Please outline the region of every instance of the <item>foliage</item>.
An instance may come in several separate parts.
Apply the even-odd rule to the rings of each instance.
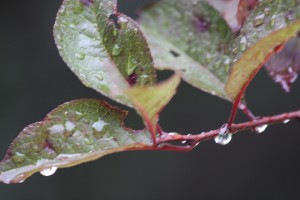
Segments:
[[[9,183],[20,183],[39,170],[44,175],[51,175],[59,168],[68,167],[94,160],[111,153],[129,150],[163,150],[186,151],[193,149],[200,142],[214,137],[216,142],[224,145],[230,142],[231,134],[243,130],[257,128],[263,125],[280,122],[300,117],[299,111],[276,116],[257,119],[253,115],[250,122],[239,124],[232,124],[238,107],[244,108],[249,117],[251,112],[245,107],[244,93],[257,72],[264,66],[276,82],[280,83],[285,91],[289,91],[300,70],[300,65],[296,59],[299,52],[300,2],[296,0],[266,0],[256,1],[244,0],[229,2],[215,0],[211,1],[199,0],[188,1],[180,0],[164,0],[144,8],[137,22],[117,10],[117,0],[64,0],[58,13],[54,27],[55,42],[62,58],[83,84],[120,103],[134,108],[142,118],[146,128],[142,130],[134,130],[124,127],[123,122],[127,112],[99,100],[87,99],[76,100],[63,104],[48,114],[43,121],[32,124],[25,128],[11,144],[4,159],[0,162],[0,182]],[[233,103],[233,108],[229,122],[219,129],[193,136],[164,132],[158,123],[159,114],[175,94],[181,78],[195,87]],[[174,70],[174,75],[161,83],[156,82],[156,70]],[[172,142],[185,141],[179,145]]]

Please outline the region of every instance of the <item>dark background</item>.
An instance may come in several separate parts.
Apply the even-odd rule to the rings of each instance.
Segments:
[[[38,174],[34,175],[22,184],[12,185],[0,184],[0,200],[44,200],[121,199],[130,200],[171,199],[175,200],[192,199],[290,199],[300,199],[300,122],[291,122],[286,125],[279,124],[269,127],[264,133],[259,135],[249,131],[241,133],[235,136],[230,144],[226,146],[220,146],[211,141],[202,143],[194,150],[187,153],[165,152],[127,152],[110,155],[96,161],[67,169],[60,169],[52,177],[44,177]],[[85,88],[66,66],[59,56],[53,41],[52,30],[56,13],[62,1],[54,0],[49,1],[28,0],[24,1],[2,1],[0,7],[0,131],[0,156],[3,157],[9,144],[24,127],[33,122],[41,120],[50,110],[63,103],[70,100],[89,97],[94,98],[106,99],[91,89]],[[176,96],[163,112],[160,121],[163,128],[167,131],[175,131],[183,133],[197,133],[220,127],[227,119],[230,111],[231,105],[227,102],[202,92],[182,82]],[[269,115],[299,109],[300,95],[299,91],[300,85],[299,80],[295,83],[291,93],[285,94],[278,85],[273,83],[271,78],[262,70],[251,85],[247,93],[249,106],[258,115]],[[122,0],[119,7],[121,11],[135,17],[134,11],[148,0]],[[126,121],[127,125],[136,128],[142,128],[142,123],[133,110]],[[118,104],[110,101],[114,105]]]

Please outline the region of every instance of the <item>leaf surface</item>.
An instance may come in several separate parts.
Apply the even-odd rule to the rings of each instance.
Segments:
[[[113,107],[102,101],[89,99],[83,99],[70,102],[60,106],[48,114],[44,121],[32,124],[25,128],[11,144],[4,159],[0,162],[0,182],[9,183],[18,183],[23,181],[34,173],[41,171],[45,175],[51,171],[61,168],[70,167],[82,163],[94,160],[108,154],[133,149],[142,149],[152,145],[150,134],[146,131],[135,131],[123,127],[123,120],[128,113],[117,108]]]
[[[143,119],[145,124],[152,135],[153,139],[155,140],[157,125],[159,114],[175,94],[178,86],[181,80],[179,75],[177,73],[167,80],[159,84],[149,87],[133,87],[128,89],[126,93],[129,97],[133,103],[136,109]]]
[[[155,65],[159,69],[171,69],[177,71],[185,81],[196,87],[213,94],[221,97],[227,99],[224,89],[225,83],[227,79],[230,62],[228,49],[233,41],[234,35],[230,28],[220,14],[210,5],[206,2],[198,0],[193,1],[177,0],[165,0],[148,7],[143,11],[139,22],[149,44]]]
[[[58,13],[54,29],[55,40],[60,53],[63,59],[71,69],[85,85],[119,102],[130,106],[131,104],[128,99],[124,94],[124,90],[131,86],[136,85],[142,86],[155,84],[155,71],[153,67],[153,62],[146,42],[140,30],[134,21],[130,18],[122,14],[117,12],[117,4],[116,0],[96,0],[92,1],[86,0],[65,0]]]

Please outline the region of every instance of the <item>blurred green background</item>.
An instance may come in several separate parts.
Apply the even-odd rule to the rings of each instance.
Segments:
[[[168,199],[176,200],[193,199],[279,199],[300,199],[300,122],[291,122],[286,125],[275,125],[268,128],[264,133],[259,135],[249,131],[234,136],[232,142],[226,146],[220,146],[211,141],[202,143],[194,150],[187,153],[165,152],[127,152],[110,155],[96,161],[67,169],[60,169],[52,177],[46,177],[36,174],[23,183],[16,185],[8,185],[0,184],[0,199],[7,200],[80,200],[84,199],[111,200],[133,200]],[[96,98],[108,100],[112,105],[119,105],[102,96],[91,89],[85,88],[66,66],[60,58],[53,41],[52,30],[56,13],[62,1],[48,1],[28,0],[26,1],[2,1],[0,7],[0,124],[1,128],[0,139],[0,156],[3,157],[9,144],[26,125],[43,119],[46,114],[60,104],[74,99],[85,98]],[[231,107],[229,103],[198,90],[182,82],[177,94],[161,115],[160,121],[163,128],[167,131],[176,131],[182,133],[197,133],[220,127],[227,120]],[[285,94],[279,85],[273,83],[270,77],[262,70],[251,85],[247,93],[249,106],[256,115],[269,115],[299,109],[300,105],[300,83],[298,79],[294,85],[291,93]],[[151,0],[120,0],[119,5],[119,10],[131,16],[136,17],[135,10],[146,3],[154,2]],[[126,120],[126,124],[134,128],[142,128],[141,120],[131,109],[129,116]],[[240,114],[238,121],[246,119]]]

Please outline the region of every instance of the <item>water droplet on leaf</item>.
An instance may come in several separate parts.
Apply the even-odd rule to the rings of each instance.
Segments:
[[[253,22],[254,26],[257,26],[255,27],[262,25],[264,22],[265,14],[260,14],[255,17]]]
[[[45,169],[40,172],[41,175],[46,176],[50,176],[54,174],[57,170],[59,168],[55,167],[50,167],[52,168]]]
[[[114,46],[112,51],[112,55],[114,56],[118,56],[121,52],[121,49],[119,45],[117,44],[115,45]]]
[[[245,36],[243,36],[240,41],[240,47],[241,51],[245,51],[247,47],[247,40]]]
[[[82,60],[85,58],[85,54],[81,53],[76,53],[75,56],[77,59]]]

